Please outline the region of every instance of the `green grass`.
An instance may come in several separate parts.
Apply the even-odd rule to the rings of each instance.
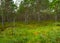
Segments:
[[[53,24],[55,23],[50,24],[52,23],[48,24],[50,23],[29,23],[31,24],[19,23],[20,22],[16,23],[16,26],[14,27],[8,27],[7,29],[0,33],[0,43],[60,43],[60,26],[57,26]],[[56,24],[58,24],[57,22]],[[7,24],[8,24],[8,23],[7,22]]]

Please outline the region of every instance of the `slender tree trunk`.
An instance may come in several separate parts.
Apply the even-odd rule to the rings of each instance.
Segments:
[[[40,14],[41,13],[37,12],[37,17],[38,15],[37,19],[38,17],[38,22],[40,22]]]
[[[55,22],[57,22],[57,13],[55,16]]]
[[[4,3],[4,0],[1,0],[1,12],[2,24],[2,29],[1,29],[3,32],[4,28],[4,6],[6,6],[2,3]]]
[[[2,14],[2,29],[4,29],[4,18]]]
[[[15,29],[15,21],[16,23],[15,18],[14,16],[13,21],[13,25]]]
[[[57,14],[55,14],[55,25],[56,27],[57,18]]]
[[[25,23],[28,23],[28,16],[29,15],[25,14]]]
[[[7,14],[7,22],[9,22],[9,18]]]
[[[40,14],[38,14],[38,22],[40,22]]]

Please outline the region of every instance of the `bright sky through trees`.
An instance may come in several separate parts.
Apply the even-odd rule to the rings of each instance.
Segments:
[[[17,5],[18,7],[21,2],[22,1],[24,0],[13,0],[16,5]],[[49,2],[52,2],[54,0],[49,0]]]
[[[54,0],[49,0],[49,2],[52,2]]]
[[[13,0],[16,5],[17,5],[18,7],[21,2],[22,1],[24,0]]]

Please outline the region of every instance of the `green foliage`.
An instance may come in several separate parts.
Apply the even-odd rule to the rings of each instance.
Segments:
[[[50,3],[50,8],[53,9],[58,6],[60,5],[58,5],[60,2],[59,0],[52,0],[54,1]]]
[[[0,42],[3,43],[60,43],[60,27],[58,26],[52,25],[52,26],[49,24],[46,26],[41,25],[43,26],[41,26],[37,24],[26,24],[22,23],[24,24],[20,23],[21,24],[17,23],[16,22],[16,27],[15,28],[13,27],[9,27],[4,31],[0,33]]]

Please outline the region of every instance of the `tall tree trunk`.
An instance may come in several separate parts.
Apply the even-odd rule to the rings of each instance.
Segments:
[[[13,20],[13,25],[15,29],[16,18],[16,15],[14,15]]]
[[[57,14],[55,14],[55,24],[56,26],[57,18]]]
[[[2,14],[2,29],[4,29],[4,18]]]
[[[25,14],[25,23],[28,23],[28,16],[29,15]]]
[[[40,13],[38,13],[38,22],[40,22]]]
[[[5,4],[4,6],[4,0],[1,0],[1,12],[2,24],[2,29],[0,30],[4,30],[4,8]]]

